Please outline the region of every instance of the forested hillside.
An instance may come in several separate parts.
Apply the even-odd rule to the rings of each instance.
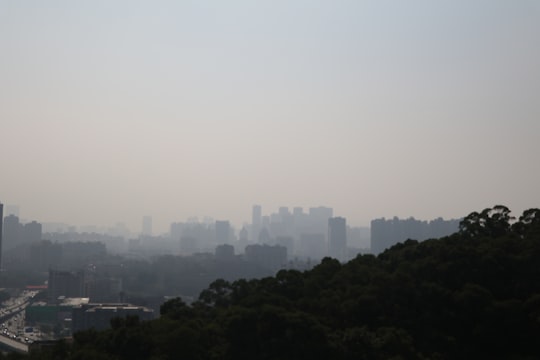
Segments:
[[[308,272],[281,271],[275,276],[257,280],[228,282],[219,279],[202,292],[198,301],[189,307],[177,298],[162,305],[160,319],[142,324],[137,319],[115,320],[111,329],[103,332],[88,331],[75,334],[73,346],[62,344],[48,352],[34,353],[29,356],[36,359],[66,358],[71,359],[457,359],[539,359],[540,353],[540,209],[526,210],[519,219],[513,219],[505,206],[496,207],[472,213],[461,222],[459,232],[448,237],[420,242],[408,240],[391,248],[378,256],[363,255],[345,264],[329,258]]]

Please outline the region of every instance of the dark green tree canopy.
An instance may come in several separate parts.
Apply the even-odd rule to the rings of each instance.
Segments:
[[[480,212],[472,212],[461,221],[459,227],[460,233],[464,236],[473,238],[482,237],[495,237],[502,236],[510,232],[512,226],[511,223],[515,218],[509,215],[511,211],[505,206],[501,205],[497,205],[492,208],[487,208]]]

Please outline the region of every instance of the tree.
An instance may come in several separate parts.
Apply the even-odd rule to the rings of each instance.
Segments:
[[[528,234],[540,234],[540,209],[536,208],[530,208],[532,209],[525,210],[521,216],[519,217],[519,221],[513,224],[512,229],[513,231],[522,237]]]
[[[208,289],[202,291],[199,297],[200,301],[208,305],[223,306],[227,306],[230,301],[230,295],[232,291],[231,286],[229,282],[223,279],[218,279],[211,283]]]
[[[176,319],[176,320],[181,318],[189,313],[189,308],[179,296],[175,298],[167,301],[160,306],[160,315],[168,317],[172,319]]]
[[[515,219],[514,217],[510,216],[510,210],[505,206],[501,205],[497,205],[492,208],[487,208],[480,212],[472,212],[461,221],[459,225],[459,231],[461,235],[471,238],[486,237],[497,237],[505,235],[509,233],[511,229],[511,221]]]

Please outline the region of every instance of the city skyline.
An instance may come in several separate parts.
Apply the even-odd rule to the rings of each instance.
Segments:
[[[130,1],[95,1],[86,3],[61,0],[13,2],[0,0],[0,129],[0,202],[19,205],[21,218],[46,222],[64,222],[78,226],[93,224],[106,227],[121,223],[140,232],[142,216],[151,215],[153,233],[163,233],[171,223],[195,216],[227,220],[236,227],[250,221],[252,204],[261,204],[264,213],[285,206],[327,206],[353,226],[368,226],[370,220],[383,217],[456,218],[499,204],[508,206],[516,217],[525,209],[539,207],[540,168],[536,165],[540,147],[540,46],[540,3],[530,0],[515,2],[492,0],[435,3],[417,0],[405,2],[304,1],[280,2],[211,1],[134,3]]]
[[[198,223],[207,225],[221,223],[230,223],[231,228],[235,230],[235,233],[239,233],[245,226],[252,228],[257,232],[268,226],[268,224],[276,221],[276,216],[281,216],[285,210],[287,215],[292,216],[304,215],[305,216],[311,215],[321,211],[325,212],[329,211],[330,215],[324,217],[333,218],[334,209],[323,205],[310,207],[294,206],[296,207],[281,206],[274,209],[269,209],[265,212],[263,207],[257,203],[252,206],[252,211],[256,206],[260,211],[258,220],[256,222],[254,217],[241,223],[232,223],[229,219],[221,218],[216,218],[209,215],[199,216],[190,216],[184,219],[176,219],[168,222],[165,229],[153,230],[153,226],[154,218],[150,215],[141,216],[139,220],[139,224],[135,224],[133,229],[122,222],[112,222],[108,224],[93,224],[87,223],[79,224],[69,223],[60,219],[55,221],[47,221],[37,218],[29,218],[19,215],[19,206],[10,204],[7,207],[12,209],[17,208],[17,213],[10,212],[4,210],[3,218],[14,216],[22,224],[27,224],[36,223],[48,225],[52,225],[56,224],[73,228],[78,232],[83,232],[88,231],[93,228],[100,232],[105,232],[119,226],[123,227],[133,235],[150,236],[159,236],[168,234],[171,230],[171,225],[177,223],[194,224]],[[423,221],[435,220],[441,218],[445,220],[456,220],[464,217],[465,215],[458,218],[446,218],[439,216],[427,218],[420,218],[412,215],[403,217],[392,215],[369,219],[368,224],[348,224],[355,228],[369,228],[372,220],[386,219],[390,220],[394,218],[407,219],[413,219]],[[340,214],[335,216],[339,218],[343,217],[346,218],[346,214]],[[265,226],[262,222],[263,218],[268,222]],[[513,215],[520,215],[515,212],[512,212]],[[5,209],[7,204],[3,204]]]

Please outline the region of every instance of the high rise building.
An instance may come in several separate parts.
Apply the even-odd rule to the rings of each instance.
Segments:
[[[328,245],[329,255],[334,258],[338,259],[340,261],[347,261],[347,236],[346,219],[342,217],[334,217],[328,219]]]
[[[60,296],[69,297],[84,297],[85,293],[85,276],[84,271],[64,271],[49,269],[48,291],[49,303],[55,303]]]
[[[24,225],[24,231],[23,229],[24,235],[24,241],[30,243],[37,243],[41,241],[42,235],[42,225],[35,221],[30,222],[32,223],[28,223]]]
[[[72,331],[75,332],[91,329],[98,330],[104,330],[111,327],[111,320],[115,318],[137,317],[140,321],[148,321],[154,319],[154,310],[141,306],[124,303],[83,303],[73,307],[71,312],[72,318]]]
[[[229,221],[217,221],[216,220],[215,225],[216,244],[220,245],[223,244],[228,244],[230,239],[230,225]]]
[[[3,241],[2,246],[4,250],[8,250],[15,247],[20,244],[21,238],[23,234],[23,225],[19,223],[19,218],[13,215],[8,215],[3,220]]]
[[[261,231],[262,219],[262,210],[260,205],[253,205],[252,210],[252,217],[251,230],[252,232],[251,237],[252,241],[256,241],[258,239],[260,231]]]
[[[401,219],[394,217],[390,219],[381,218],[372,220],[370,229],[371,249],[371,253],[378,254],[398,243],[411,239],[421,241],[432,238],[438,238],[446,236],[458,231],[459,227],[460,219],[454,219],[446,220],[439,218],[429,221],[416,220],[415,218]]]

